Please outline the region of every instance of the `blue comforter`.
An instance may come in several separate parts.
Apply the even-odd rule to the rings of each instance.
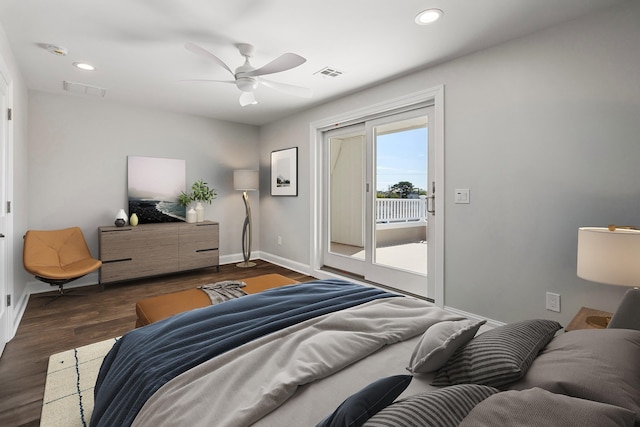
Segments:
[[[300,284],[286,286],[239,298],[216,305],[183,313],[130,332],[123,336],[106,356],[101,367],[94,390],[95,404],[90,426],[129,426],[149,397],[168,381],[207,360],[250,341],[278,330],[321,315],[348,308],[376,299],[397,296],[382,290],[363,286],[340,280],[322,280]]]

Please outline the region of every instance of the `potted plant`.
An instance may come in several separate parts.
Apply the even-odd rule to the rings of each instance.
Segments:
[[[178,196],[178,203],[186,208],[186,223],[193,223],[197,221],[197,216],[196,212],[193,207],[189,207],[193,200],[190,194],[183,192]]]
[[[191,189],[191,193],[182,192],[178,197],[178,202],[183,206],[188,207],[191,202],[196,202],[195,210],[191,207],[187,212],[187,222],[202,222],[204,219],[204,209],[202,205],[203,201],[210,205],[217,195],[216,190],[209,187],[208,184],[201,179],[193,183]],[[195,213],[195,221],[191,219]]]
[[[192,187],[191,200],[198,202],[205,202],[211,204],[213,200],[217,195],[215,189],[209,188],[208,184],[202,180],[200,180],[193,183]]]

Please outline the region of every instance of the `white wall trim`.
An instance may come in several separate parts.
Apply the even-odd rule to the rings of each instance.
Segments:
[[[437,253],[441,254],[435,266],[435,292],[433,296],[436,306],[444,307],[444,191],[445,186],[444,179],[444,85],[439,85],[434,87],[377,103],[330,117],[311,122],[309,127],[310,155],[309,163],[310,167],[310,182],[309,186],[311,223],[310,232],[310,275],[317,276],[321,274],[322,260],[322,204],[319,200],[323,193],[323,183],[321,178],[322,168],[322,133],[331,128],[362,120],[371,116],[408,107],[417,106],[430,101],[434,102],[436,126],[436,133],[434,138],[436,146],[436,180],[438,187],[436,193],[440,196],[435,199],[437,215],[439,219],[436,223],[436,239],[434,243]]]
[[[318,277],[314,274],[310,274],[312,273],[311,267],[308,265],[287,259],[279,256],[264,252],[260,252],[260,258],[268,262],[303,274]]]
[[[446,307],[442,307],[447,311],[469,319],[478,321],[482,320],[486,320],[487,322],[485,326],[490,327],[488,328],[493,328],[505,325],[505,323],[499,321],[484,317],[478,316],[478,315],[461,310],[456,309],[452,307],[444,306]]]
[[[16,301],[12,301],[12,305],[13,309],[12,314],[13,315],[11,328],[9,337],[9,341],[14,338],[22,318],[26,310],[30,295],[29,292],[23,292],[20,298]]]

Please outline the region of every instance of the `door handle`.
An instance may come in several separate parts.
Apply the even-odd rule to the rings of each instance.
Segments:
[[[4,238],[6,236],[4,234],[0,233],[0,238]]]
[[[429,196],[426,198],[427,204],[427,212],[431,214],[435,215],[435,195],[431,195],[433,196]]]
[[[427,207],[427,212],[430,214],[435,215],[435,181],[433,181],[432,183],[432,187],[431,196],[426,197]]]

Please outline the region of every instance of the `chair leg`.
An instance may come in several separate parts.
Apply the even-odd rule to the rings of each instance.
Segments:
[[[52,298],[41,306],[45,307],[52,302],[63,296],[84,296],[86,295],[78,294],[72,294],[70,293],[74,291],[72,290],[64,290],[63,287],[64,284],[59,284],[58,287],[58,293],[54,296],[52,296],[44,295],[40,297],[47,297]]]

